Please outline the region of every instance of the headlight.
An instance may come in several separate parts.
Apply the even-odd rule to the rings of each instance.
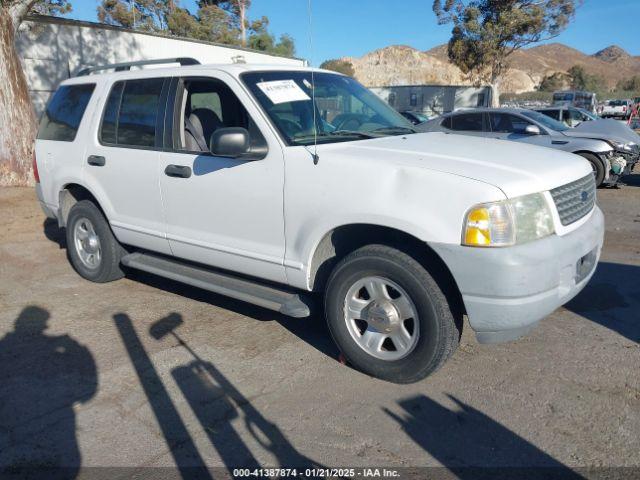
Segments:
[[[543,194],[538,193],[501,201],[477,205],[469,210],[464,221],[462,244],[467,246],[486,247],[499,247],[525,243],[548,236],[554,233],[553,218],[549,207]]]
[[[631,152],[634,148],[633,148],[635,144],[633,142],[629,143],[625,143],[612,141],[609,143],[617,150],[619,150]]]

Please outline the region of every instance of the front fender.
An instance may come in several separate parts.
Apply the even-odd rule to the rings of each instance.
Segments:
[[[323,239],[334,230],[342,226],[364,224],[395,229],[425,242],[460,244],[462,224],[466,211],[475,204],[505,199],[505,194],[497,187],[465,177],[413,166],[396,166],[385,174],[377,175],[376,189],[365,182],[355,184],[351,180],[357,176],[345,174],[334,177],[330,195],[320,188],[316,194],[313,186],[306,185],[304,189],[300,189],[298,202],[291,199],[286,203],[287,213],[285,265],[289,282],[299,288],[309,289],[311,269],[315,252]],[[297,191],[289,194],[297,196]]]

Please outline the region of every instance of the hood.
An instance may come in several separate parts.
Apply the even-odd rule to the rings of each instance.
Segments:
[[[584,177],[592,171],[588,162],[580,156],[553,149],[528,145],[516,142],[436,132],[430,132],[401,136],[396,136],[319,146],[322,151],[359,157],[371,161],[382,161],[415,167],[421,167],[472,179],[492,185],[500,189],[510,198],[532,193],[546,191]]]
[[[610,119],[600,119],[596,120],[583,122],[574,128],[563,132],[566,136],[588,138],[607,139],[612,140],[618,143],[627,143],[632,142],[638,144],[640,143],[640,136],[632,130],[625,124],[616,120]]]

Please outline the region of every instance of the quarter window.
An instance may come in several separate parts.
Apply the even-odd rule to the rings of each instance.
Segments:
[[[101,130],[101,140],[106,143],[127,146],[153,147],[155,145],[156,131],[160,101],[164,79],[148,79],[119,82],[115,84],[106,103]]]
[[[38,133],[37,138],[43,140],[48,140],[72,142],[75,138],[80,124],[89,101],[95,88],[95,84],[82,84],[78,85],[63,86],[58,89],[49,103],[41,120]]]

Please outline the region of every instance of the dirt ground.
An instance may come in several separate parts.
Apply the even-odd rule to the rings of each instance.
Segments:
[[[479,345],[467,327],[455,357],[432,377],[413,385],[399,386],[372,379],[339,363],[322,318],[295,319],[137,272],[111,284],[91,284],[78,276],[66,260],[62,231],[53,223],[45,221],[31,189],[0,189],[0,461],[0,467],[67,467],[65,478],[99,471],[89,467],[134,467],[146,473],[145,467],[172,467],[183,478],[189,466],[251,466],[406,467],[438,466],[455,477],[474,478],[466,467],[555,467],[569,478],[585,475],[584,467],[640,467],[640,175],[633,175],[621,189],[600,190],[597,194],[607,222],[605,250],[596,274],[584,292],[571,303],[545,319],[532,334],[516,342],[493,346]],[[625,478],[640,474],[640,470],[626,470]]]

